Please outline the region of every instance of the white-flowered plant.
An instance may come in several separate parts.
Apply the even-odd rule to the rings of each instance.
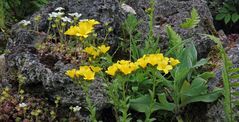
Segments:
[[[77,106],[73,107],[72,106],[72,111],[75,112],[79,112],[81,109],[81,107]]]
[[[65,16],[66,17],[64,17],[60,19],[64,22],[70,22],[68,23],[72,22],[72,19]]]
[[[23,20],[18,23],[21,25],[26,26],[31,24],[31,21]]]
[[[54,10],[57,11],[61,11],[66,9],[62,7],[58,7]]]
[[[65,13],[63,12],[53,12],[48,14],[50,18],[54,18],[63,16]]]
[[[74,17],[79,18],[83,15],[76,12],[74,13],[70,13],[67,15]]]
[[[19,103],[19,107],[22,108],[28,107],[27,106],[27,104],[25,103]]]

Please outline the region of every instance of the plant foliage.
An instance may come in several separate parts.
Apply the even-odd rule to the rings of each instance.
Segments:
[[[185,22],[181,24],[181,27],[187,29],[191,28],[195,28],[198,24],[200,22],[200,18],[198,13],[196,9],[194,7],[191,12],[191,18],[187,18]]]

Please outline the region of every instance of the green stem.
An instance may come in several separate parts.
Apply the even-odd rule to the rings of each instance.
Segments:
[[[95,113],[96,114],[95,108],[92,104],[88,91],[89,90],[89,86],[87,85],[83,85],[83,91],[85,92],[86,96],[86,101],[88,108],[90,112],[90,118],[92,122],[97,122],[96,117]]]
[[[145,122],[150,122],[150,120],[151,122],[150,117],[153,112],[153,107],[155,103],[155,95],[157,83],[155,75],[156,76],[157,75],[156,72],[151,69],[151,73],[154,73],[153,77],[152,75],[153,79],[153,86],[152,93],[150,95],[150,103],[149,110],[146,114],[146,117]]]

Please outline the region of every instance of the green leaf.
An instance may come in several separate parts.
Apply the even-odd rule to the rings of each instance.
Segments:
[[[185,80],[183,84],[181,89],[181,93],[183,93],[189,90],[190,88],[190,83],[189,82]],[[186,96],[182,95],[181,97],[181,101],[183,101],[188,97]]]
[[[170,25],[165,26],[168,28],[166,29],[169,40],[169,44],[170,48],[171,48],[177,45],[182,43],[182,39],[173,29]]]
[[[193,67],[194,68],[196,68],[206,64],[208,61],[208,59],[202,59],[196,63]]]
[[[236,23],[239,19],[239,15],[237,13],[233,13],[231,19],[233,22],[234,23]]]
[[[198,13],[196,9],[194,7],[191,12],[191,18],[187,18],[185,22],[181,24],[181,27],[187,29],[191,28],[195,28],[198,24],[200,22],[200,18]]]
[[[148,111],[150,103],[150,96],[148,95],[144,95],[146,96],[140,96],[140,97],[135,99],[131,99],[129,102],[130,104],[130,108],[131,108],[139,112],[144,112],[144,113]],[[154,106],[154,109],[152,110],[158,110],[161,108]]]
[[[239,68],[231,68],[233,69],[229,69],[228,72],[231,73],[239,72]]]
[[[204,79],[207,80],[210,78],[211,78],[215,77],[215,73],[213,72],[205,72],[197,76],[202,78]]]
[[[229,13],[229,10],[225,7],[224,7],[220,9],[219,12],[220,13],[225,14]]]
[[[239,79],[239,74],[235,74],[237,75],[233,75],[228,78],[232,79]]]
[[[239,82],[233,82],[232,84],[231,82],[231,87],[237,88],[238,86],[239,88]]]
[[[226,14],[220,13],[221,14],[217,14],[215,19],[218,20],[223,20]]]
[[[162,93],[158,95],[159,103],[156,104],[161,107],[159,108],[162,110],[173,111],[175,107],[175,104],[171,103],[168,102],[166,97],[165,93]]]
[[[208,90],[207,89],[206,83],[207,81],[199,77],[197,78],[195,78],[192,82],[192,84],[191,84],[189,89],[181,93],[184,95],[189,97],[193,97],[204,93]]]
[[[231,19],[231,15],[230,14],[226,14],[224,20],[225,24],[228,24]]]
[[[200,95],[196,96],[190,97],[186,100],[183,102],[182,102],[180,106],[184,106],[191,103],[196,102],[212,102],[218,99],[218,97],[222,95],[223,91],[223,89],[218,89],[210,93]]]

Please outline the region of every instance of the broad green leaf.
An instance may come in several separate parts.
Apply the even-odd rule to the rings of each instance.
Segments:
[[[161,111],[162,110],[173,111],[175,107],[175,104],[171,103],[168,102],[166,97],[165,93],[160,94],[158,95],[159,103],[155,103],[159,106],[160,106]]]
[[[142,96],[140,97],[135,99],[131,99],[129,102],[130,104],[130,108],[131,108],[139,112],[147,112],[149,108],[150,102],[151,99],[149,95],[144,95],[146,96]],[[161,109],[160,108],[160,107],[155,105],[154,104],[153,111]]]
[[[183,92],[182,91],[182,95],[190,97],[199,96],[197,95],[203,94],[207,92],[207,88],[206,83],[207,81],[199,77],[197,78],[196,78],[193,80],[189,89]]]
[[[211,78],[215,77],[215,73],[211,72],[205,72],[197,76],[202,78],[204,79],[207,80],[210,78]]]
[[[193,67],[195,68],[205,65],[208,61],[208,59],[202,59],[196,63]]]
[[[239,15],[237,13],[233,13],[231,19],[233,22],[234,23],[236,23],[239,19]]]
[[[224,20],[225,24],[228,24],[231,19],[231,15],[230,14],[226,14]]]
[[[181,93],[183,93],[189,90],[190,88],[190,83],[189,82],[185,80],[183,84],[181,89]],[[184,101],[187,97],[188,96],[181,95],[181,101]]]
[[[180,106],[182,107],[188,104],[195,102],[212,102],[218,99],[218,97],[222,95],[223,91],[223,89],[218,89],[214,91],[213,92],[201,95],[190,97],[186,100],[183,102],[182,102]]]
[[[220,13],[221,14],[217,14],[215,19],[218,20],[223,20],[226,14]]]

